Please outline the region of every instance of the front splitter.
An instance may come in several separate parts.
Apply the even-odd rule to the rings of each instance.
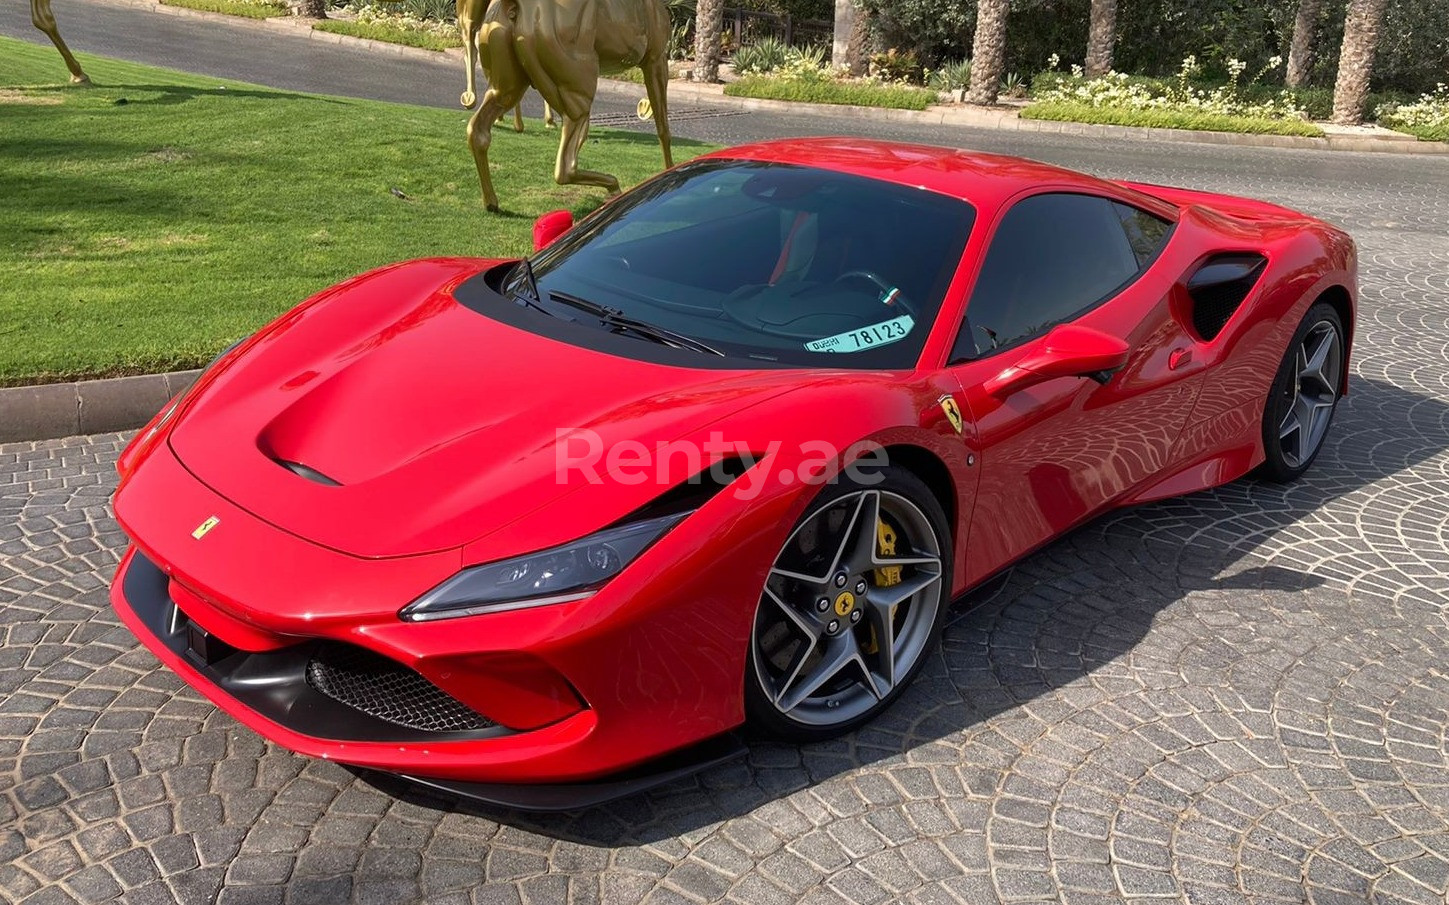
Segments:
[[[579,811],[637,794],[739,758],[747,754],[748,749],[734,733],[726,733],[627,771],[595,781],[559,784],[527,784],[477,783],[404,775],[407,780],[472,801],[492,806],[532,812],[558,812]]]

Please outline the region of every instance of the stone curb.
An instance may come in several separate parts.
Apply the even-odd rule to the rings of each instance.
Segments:
[[[1449,154],[1449,142],[1426,142],[1398,132],[1389,137],[1335,134],[1320,138],[1167,129],[1022,119],[1012,110],[934,106],[921,111],[727,97],[722,86],[670,81],[670,98],[705,102],[752,112],[773,112],[812,116],[864,116],[878,121],[961,126],[1008,131],[1052,133],[1082,137],[1119,138],[1268,148],[1383,153]],[[221,20],[256,28],[286,31],[309,39],[396,55],[437,61],[441,58],[462,60],[461,48],[437,51],[314,30],[309,19],[278,17],[260,20],[161,4],[156,0],[110,0],[117,4],[152,10],[164,14]],[[623,81],[602,79],[599,88],[609,94],[643,98],[643,86]]]
[[[35,440],[136,429],[145,424],[173,397],[191,385],[200,374],[200,370],[184,371],[65,383],[0,388],[0,443]]]

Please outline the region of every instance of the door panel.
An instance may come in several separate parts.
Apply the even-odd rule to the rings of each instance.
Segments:
[[[982,389],[988,380],[1041,347],[1046,330],[1019,345],[952,366],[962,388],[964,406],[975,421],[981,447],[981,479],[967,556],[967,582],[975,583],[1130,493],[1167,469],[1201,384],[1203,364],[1192,355],[1195,344],[1169,303],[1177,275],[1175,256],[1170,249],[1116,295],[1066,320],[1124,339],[1132,351],[1127,364],[1104,384],[1082,377],[1059,378],[998,398]],[[1053,267],[1052,260],[1042,260],[1038,266]]]

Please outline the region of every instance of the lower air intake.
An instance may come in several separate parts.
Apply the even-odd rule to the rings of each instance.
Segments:
[[[419,673],[385,657],[356,646],[337,643],[324,643],[306,666],[306,682],[319,693],[376,718],[415,730],[434,732],[473,731],[495,725],[433,684]]]

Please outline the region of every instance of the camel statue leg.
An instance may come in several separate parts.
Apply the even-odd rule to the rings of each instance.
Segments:
[[[60,53],[71,75],[71,83],[88,84],[90,80],[61,37],[56,22],[52,13],[50,0],[31,0],[31,16],[33,25],[47,35]]]
[[[663,155],[665,169],[672,167],[671,135],[667,117],[667,88],[669,77],[668,58],[662,54],[644,62],[643,72],[647,96],[652,109],[652,114]]]
[[[520,133],[524,132],[524,125],[521,102],[514,108],[514,131]]]
[[[564,116],[555,174],[556,182],[561,185],[585,185],[602,187],[611,195],[620,194],[620,186],[616,177],[602,172],[580,169],[578,165],[578,154],[588,134],[590,117],[587,112],[581,117]]]
[[[505,91],[495,84],[486,91],[477,110],[470,119],[467,128],[468,139],[479,177],[486,208],[494,213],[500,211],[497,195],[493,186],[488,161],[488,149],[491,142],[491,132],[493,124],[510,109],[519,103],[526,88],[520,87]]]
[[[544,105],[544,113],[545,125],[547,128],[551,128],[555,127],[556,121],[555,115],[551,106],[545,100]]]
[[[480,62],[480,56],[478,46],[478,37],[484,18],[484,0],[456,0],[457,19],[463,43],[466,71],[466,88],[460,98],[461,105],[466,109],[471,109],[476,102],[476,70]]]

